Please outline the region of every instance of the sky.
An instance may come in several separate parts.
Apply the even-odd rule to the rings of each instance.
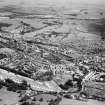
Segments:
[[[63,5],[70,3],[79,3],[84,4],[82,3],[88,4],[86,3],[91,4],[105,4],[105,0],[0,0],[0,5],[9,5],[7,4],[12,5],[20,5],[33,6],[39,3],[50,4]]]
[[[0,0],[0,2],[5,2],[10,3],[8,2],[13,3],[11,2],[15,3],[16,2],[17,3],[22,2],[26,3],[30,3],[43,2],[47,2],[45,3],[50,2],[56,2],[63,3],[70,2],[79,3],[77,2],[82,3],[95,3],[93,4],[100,3],[105,3],[105,0]]]

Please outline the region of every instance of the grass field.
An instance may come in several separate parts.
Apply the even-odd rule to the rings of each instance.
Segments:
[[[5,105],[10,105],[18,102],[19,98],[17,93],[9,91],[8,92],[4,86],[0,91],[0,98],[1,102],[0,100],[0,105],[4,105],[7,104]]]

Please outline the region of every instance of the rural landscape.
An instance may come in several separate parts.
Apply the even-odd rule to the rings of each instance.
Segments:
[[[105,7],[104,3],[96,4],[92,3],[82,3],[83,0],[79,0],[82,2],[70,2],[74,0],[58,0],[55,3],[50,0],[18,0],[0,0],[0,105],[104,105],[105,103]]]

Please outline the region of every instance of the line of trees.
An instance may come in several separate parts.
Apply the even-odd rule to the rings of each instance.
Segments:
[[[3,86],[7,87],[7,90],[10,91],[17,92],[19,90],[27,90],[29,86],[30,87],[31,86],[26,83],[28,82],[24,80],[20,83],[17,83],[12,80],[8,78],[6,79],[4,80],[6,81],[0,81],[0,86],[2,87]]]
[[[29,75],[21,71],[17,71],[13,69],[7,68],[9,67],[0,66],[0,69],[3,69],[9,72],[13,72],[13,73],[21,75],[21,76],[30,77]]]

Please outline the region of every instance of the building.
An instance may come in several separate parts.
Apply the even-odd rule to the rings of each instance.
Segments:
[[[60,64],[55,65],[57,64],[51,64],[50,66],[53,73],[53,75],[65,73],[66,69],[66,65]]]

